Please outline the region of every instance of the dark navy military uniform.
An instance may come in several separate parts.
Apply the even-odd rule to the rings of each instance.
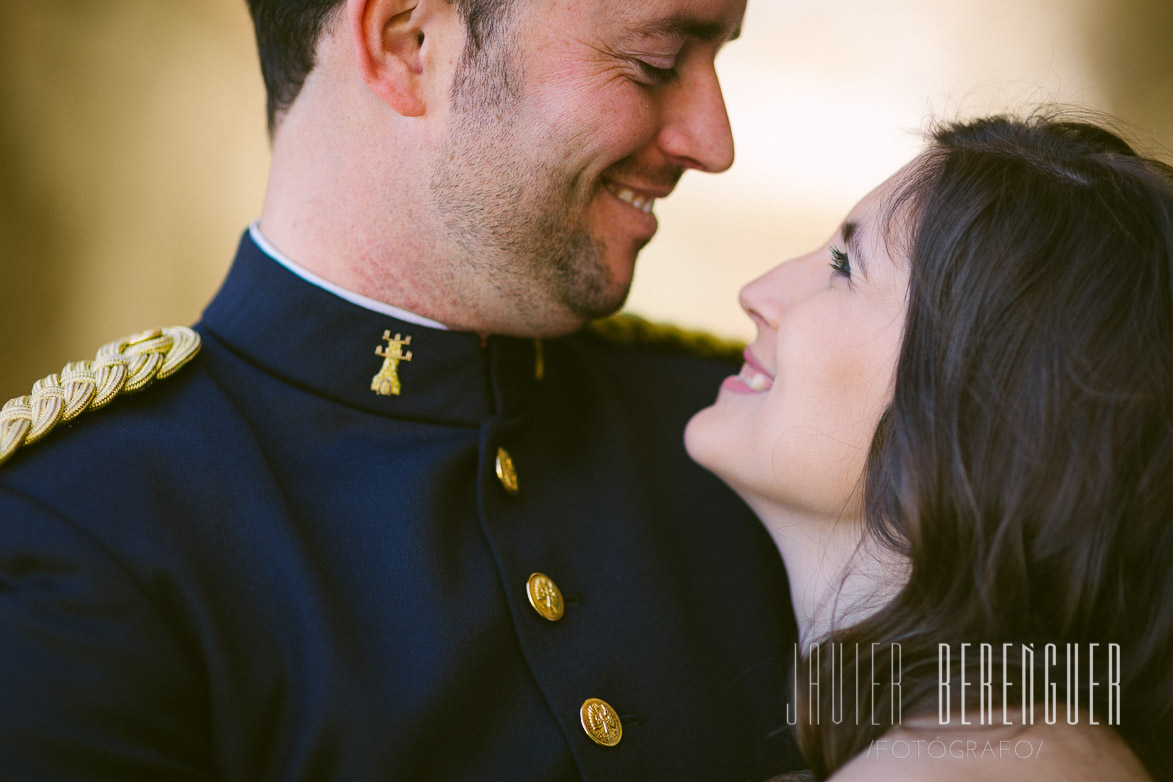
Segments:
[[[246,235],[230,275],[201,322],[202,352],[173,378],[75,419],[0,467],[0,778],[7,780],[758,780],[798,763],[784,728],[784,674],[795,640],[784,574],[773,544],[740,500],[686,456],[680,438],[687,417],[710,401],[730,364],[651,346],[619,346],[588,333],[540,342],[427,329],[356,306],[302,280],[267,257]],[[607,748],[588,737],[580,709],[592,697],[608,703],[623,725],[620,743]],[[381,395],[371,388],[393,344],[384,333],[412,338],[398,367],[399,395]],[[560,588],[565,612],[554,622],[541,614],[526,589],[535,572]]]

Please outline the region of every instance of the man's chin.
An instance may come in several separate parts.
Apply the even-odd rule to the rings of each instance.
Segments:
[[[638,247],[624,248],[627,252],[616,252],[616,248],[596,239],[575,258],[565,260],[558,265],[555,279],[551,280],[552,288],[563,307],[584,323],[613,314],[620,309],[627,300],[633,279]]]
[[[527,313],[519,320],[525,324],[520,330],[512,330],[513,335],[534,338],[554,338],[568,335],[578,331],[593,321],[608,317],[618,312],[626,302],[629,286],[623,286],[609,291],[602,290],[565,292],[558,300],[548,302],[546,306],[534,306],[532,301]]]
[[[576,296],[567,298],[568,308],[579,321],[581,325],[613,315],[623,307],[630,293],[632,277],[630,272],[618,280],[609,280],[607,284],[588,291],[579,292]]]
[[[615,247],[582,232],[557,251],[545,255],[540,289],[531,288],[531,294],[516,301],[525,316],[521,320],[526,323],[527,337],[555,337],[575,332],[590,322],[612,315],[620,310],[628,298],[633,278],[637,247],[627,247],[625,252],[615,252]]]

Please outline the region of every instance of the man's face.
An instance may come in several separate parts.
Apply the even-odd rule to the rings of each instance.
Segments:
[[[549,333],[571,330],[587,320],[610,314],[623,304],[631,282],[636,255],[657,230],[653,200],[668,195],[686,168],[722,172],[733,163],[733,143],[714,64],[716,53],[740,28],[746,0],[572,0],[517,4],[504,29],[475,62],[465,62],[454,84],[452,121],[441,148],[430,190],[448,238],[513,306],[513,323],[497,325],[500,332]]]

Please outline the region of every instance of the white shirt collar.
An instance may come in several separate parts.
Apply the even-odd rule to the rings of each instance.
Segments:
[[[248,228],[252,239],[262,251],[291,272],[308,282],[358,306],[407,322],[420,326],[442,330],[449,330],[445,325],[430,319],[346,289],[322,278],[299,265],[272,246],[263,235],[259,227],[259,221],[253,221]]]

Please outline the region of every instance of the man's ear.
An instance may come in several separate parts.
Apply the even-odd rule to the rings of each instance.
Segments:
[[[359,67],[365,81],[374,93],[399,114],[406,117],[421,116],[425,110],[423,83],[424,70],[421,52],[426,40],[422,6],[431,4],[428,0],[347,0],[348,25]]]

